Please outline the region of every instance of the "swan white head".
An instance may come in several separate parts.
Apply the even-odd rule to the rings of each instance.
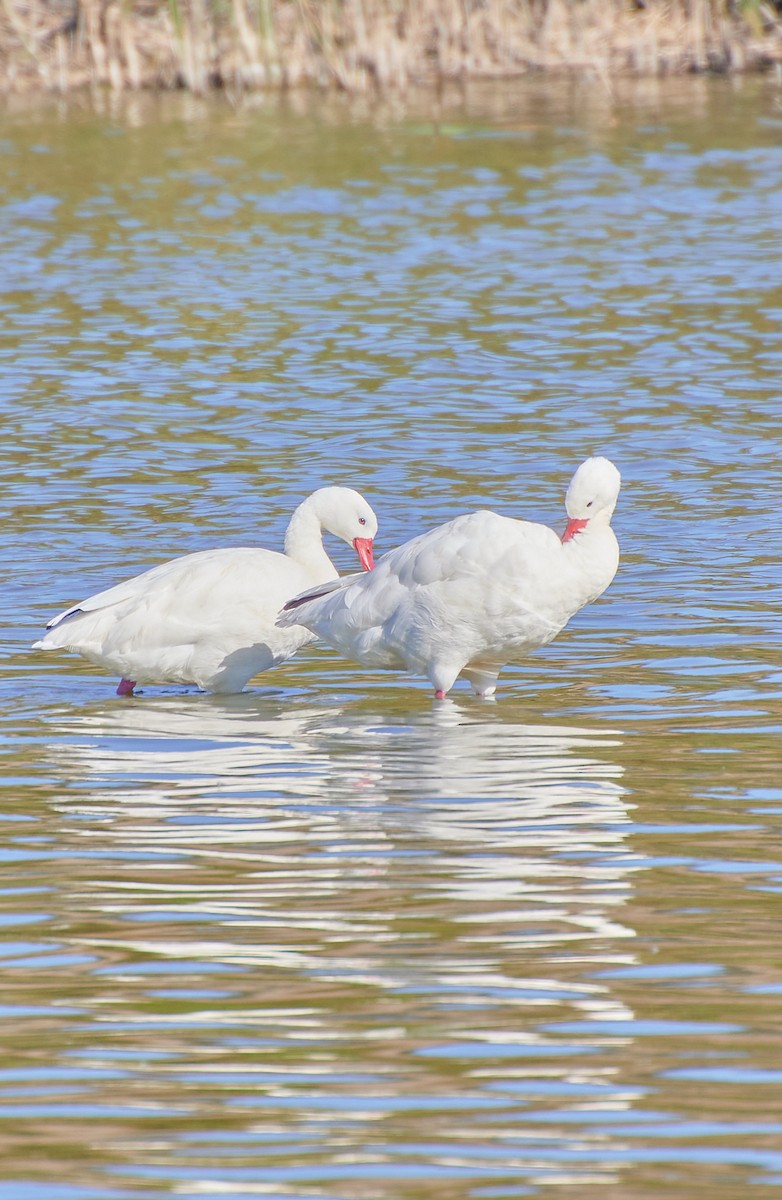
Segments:
[[[567,526],[562,536],[562,542],[566,543],[592,525],[605,525],[609,523],[617,502],[621,481],[620,473],[611,461],[601,456],[594,456],[582,463],[573,476],[566,494],[565,505],[568,518]]]
[[[304,503],[311,505],[322,527],[354,548],[364,569],[369,570],[374,568],[373,541],[378,531],[378,521],[373,509],[357,491],[347,487],[332,486],[318,489]]]

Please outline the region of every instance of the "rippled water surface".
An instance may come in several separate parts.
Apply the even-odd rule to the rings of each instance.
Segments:
[[[316,99],[236,107],[142,100],[103,114],[85,106],[8,109],[0,118],[0,377],[5,558],[0,714],[2,774],[0,1200],[125,1200],[150,1196],[347,1200],[500,1200],[532,1196],[681,1200],[776,1195],[782,1182],[782,843],[780,547],[782,93],[772,82],[710,80],[608,92],[599,84],[528,86],[366,111]],[[502,674],[497,703],[478,701],[461,684],[439,705],[423,681],[354,667],[318,646],[233,698],[152,686],[134,700],[115,698],[115,682],[79,659],[28,651],[45,620],[68,604],[160,560],[213,545],[279,545],[289,511],[312,487],[336,481],[360,488],[382,517],[378,551],[477,505],[563,527],[562,493],[575,466],[590,452],[608,453],[625,479],[615,522],[624,560],[611,590],[544,651]]]

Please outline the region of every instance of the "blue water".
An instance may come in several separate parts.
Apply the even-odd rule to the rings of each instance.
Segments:
[[[118,110],[10,108],[0,118],[0,388],[7,572],[0,672],[2,1018],[0,1200],[125,1200],[134,1197],[426,1200],[586,1195],[597,1187],[620,1200],[764,1197],[782,1180],[778,936],[782,668],[777,518],[780,438],[779,259],[782,118],[773,81],[684,80],[651,85],[536,84],[473,91],[434,119],[428,101],[371,109],[296,97],[251,108],[141,98]],[[563,492],[575,466],[591,452],[608,453],[624,474],[615,524],[623,561],[611,589],[546,649],[502,674],[496,704],[480,702],[460,687],[436,705],[425,681],[359,668],[316,646],[234,698],[154,686],[132,701],[114,697],[116,682],[80,660],[29,651],[46,620],[70,603],[163,559],[213,545],[279,545],[290,509],[315,485],[356,485],[381,515],[378,552],[476,505],[563,527]]]

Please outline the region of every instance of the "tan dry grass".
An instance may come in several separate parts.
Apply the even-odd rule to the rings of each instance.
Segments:
[[[782,20],[776,3],[764,0],[0,0],[0,88],[9,91],[33,87],[61,91],[87,86],[105,86],[114,90],[183,87],[200,94],[218,86],[235,91],[314,84],[353,92],[396,89],[444,80],[510,77],[537,71],[592,71],[602,76],[761,69],[782,61]]]

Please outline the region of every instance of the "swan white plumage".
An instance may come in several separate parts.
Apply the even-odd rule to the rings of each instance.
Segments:
[[[351,488],[327,487],[314,492],[293,512],[284,539],[284,553],[261,548],[220,548],[198,552],[168,561],[65,610],[49,623],[46,634],[33,648],[46,650],[63,649],[79,653],[88,660],[122,676],[117,694],[130,695],[138,682],[192,684],[209,691],[225,693],[241,691],[251,677],[289,658],[315,636],[299,624],[284,630],[275,626],[275,617],[284,603],[298,592],[336,578],[337,572],[323,547],[323,529],[354,546],[364,570],[373,569],[373,540],[377,531],[377,517],[362,496]]]
[[[585,460],[573,476],[566,495],[567,526],[561,538],[548,527],[483,511],[463,515],[407,542],[382,557],[371,575],[346,577],[330,585],[308,591],[288,602],[277,621],[283,628],[301,623],[348,657],[370,667],[405,669],[428,677],[438,698],[444,697],[459,676],[466,678],[478,695],[493,695],[501,667],[550,642],[576,612],[602,594],[611,582],[618,568],[619,550],[610,522],[619,495],[620,473],[604,456]]]

